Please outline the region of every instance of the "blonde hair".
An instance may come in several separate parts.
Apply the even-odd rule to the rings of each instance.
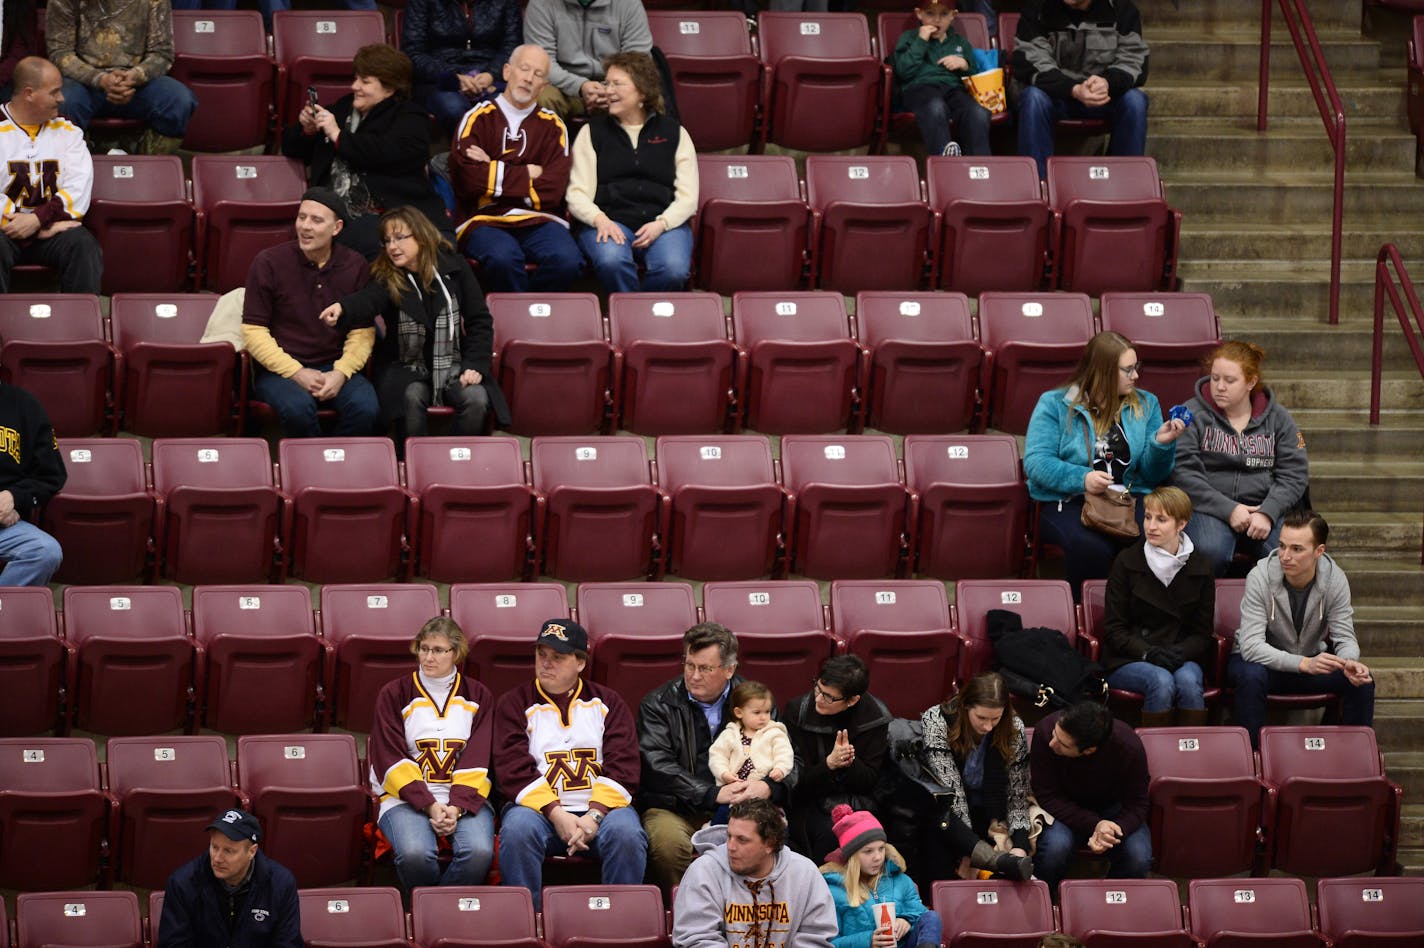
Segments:
[[[857,907],[866,902],[871,896],[869,885],[870,879],[863,879],[859,859],[855,857],[857,853],[845,854],[846,863],[827,862],[821,868],[821,873],[838,872],[842,874],[848,903],[851,907]],[[886,863],[894,862],[902,872],[907,871],[907,864],[904,858],[888,840],[885,844],[886,856]],[[881,876],[886,872],[882,867]]]
[[[1087,344],[1079,361],[1067,383],[1070,389],[1076,387],[1076,393],[1072,395],[1072,403],[1084,405],[1092,418],[1096,434],[1106,434],[1125,406],[1131,406],[1135,417],[1141,417],[1144,410],[1136,388],[1126,396],[1120,394],[1120,373],[1119,360],[1123,353],[1134,348],[1130,340],[1117,332],[1105,331],[1096,334]]]
[[[1144,507],[1152,507],[1162,512],[1175,521],[1190,521],[1193,511],[1193,506],[1189,496],[1178,487],[1165,485],[1158,487],[1144,497],[1143,501]]]

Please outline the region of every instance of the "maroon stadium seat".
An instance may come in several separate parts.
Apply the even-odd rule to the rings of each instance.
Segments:
[[[1189,930],[1209,948],[1239,948],[1267,944],[1275,948],[1316,948],[1325,944],[1313,929],[1310,905],[1304,881],[1298,878],[1277,878],[1192,879],[1189,884]]]
[[[835,151],[865,146],[880,147],[885,139],[882,118],[887,110],[890,68],[875,57],[865,16],[859,13],[782,13],[760,13],[757,17],[760,52],[765,71],[763,106],[763,140],[785,148],[803,151]]]
[[[123,430],[147,437],[202,437],[220,435],[232,429],[234,417],[234,376],[239,357],[229,342],[201,342],[218,297],[210,294],[150,293],[116,293],[111,302],[111,322],[123,392]]]
[[[410,646],[420,628],[428,621],[441,615],[439,595],[435,586],[424,584],[354,584],[325,586],[320,593],[321,636],[334,651],[329,680],[328,702],[331,726],[364,732],[372,731],[372,717],[377,695],[388,681],[411,673],[417,665]]]
[[[47,948],[52,945],[71,948],[142,948],[145,944],[137,896],[131,891],[86,891],[20,893],[16,901],[16,948]]]
[[[1203,361],[1221,342],[1220,323],[1208,293],[1135,293],[1109,292],[1101,297],[1101,320],[1103,330],[1117,331],[1131,340],[1142,365],[1138,383],[1142,389],[1152,392],[1164,407],[1183,403],[1196,394],[1195,383],[1202,375],[1209,374],[1203,367]]]
[[[613,944],[635,948],[665,948],[670,945],[661,893],[654,885],[578,885],[574,886],[550,886],[543,890],[543,909],[544,939],[551,948],[592,948]]]
[[[1335,948],[1406,948],[1424,943],[1424,879],[1408,877],[1404,878],[1340,878],[1319,880],[1316,889],[1320,933],[1333,940]]]
[[[924,283],[930,243],[931,215],[923,197],[917,164],[911,156],[847,156],[811,155],[806,160],[807,198],[817,216],[817,242],[814,252],[818,287],[847,293],[865,290],[915,290]]]
[[[188,87],[198,99],[199,106],[189,124],[184,139],[185,147],[197,151],[231,151],[263,145],[273,113],[274,64],[268,53],[266,29],[258,12],[251,10],[173,10],[174,63],[170,75]]]
[[[929,580],[857,581],[840,580],[831,584],[831,626],[836,636],[848,643],[847,650],[865,660],[873,682],[879,683],[874,690],[896,715],[916,718],[925,709],[945,700],[954,687],[961,644],[951,630],[951,615],[943,583]]]
[[[104,264],[101,292],[107,295],[126,292],[153,291],[178,292],[188,287],[194,230],[194,208],[189,198],[182,164],[177,155],[129,156],[96,155],[93,159],[94,184],[90,207],[83,220],[101,244]]]
[[[1011,434],[1024,434],[1036,403],[1042,392],[1061,386],[1079,360],[1083,348],[1096,332],[1090,300],[1081,293],[1015,293],[987,292],[980,297],[979,316],[982,343],[990,359],[986,399],[987,426]]]
[[[781,456],[784,485],[791,498],[792,572],[820,579],[881,577],[899,574],[908,555],[908,495],[901,477],[892,439],[882,435],[838,436],[788,435],[782,439]]]
[[[58,437],[83,437],[112,431],[110,393],[112,386],[114,353],[106,339],[98,297],[78,294],[11,294],[0,298],[0,368],[9,384],[26,389],[39,400]]]
[[[0,887],[28,891],[39,891],[91,885],[98,880],[101,852],[108,849],[106,825],[111,800],[102,790],[94,743],[86,738],[21,737],[0,739],[0,848]],[[80,941],[51,941],[47,939],[26,944],[84,944]],[[103,940],[93,944],[113,945],[115,940]]]
[[[648,10],[648,21],[654,43],[667,59],[682,123],[700,151],[720,151],[750,144],[754,135],[761,80],[761,64],[752,49],[745,16],[739,11],[695,11],[677,10]]]
[[[195,256],[202,284],[221,293],[245,285],[252,259],[263,249],[293,239],[295,219],[306,184],[303,168],[297,161],[276,155],[197,155],[192,159],[191,170],[193,194],[197,223]]]
[[[963,641],[960,676],[964,680],[990,669],[993,662],[993,648],[988,636],[986,618],[990,609],[1003,609],[1018,613],[1025,628],[1041,627],[1058,630],[1076,647],[1078,642],[1075,606],[1068,583],[1060,580],[1014,579],[961,580],[956,583],[955,604],[955,627]]]
[[[933,883],[932,905],[944,922],[944,945],[957,948],[1034,948],[1042,936],[1055,930],[1055,921],[1047,884],[1040,880],[1024,882],[991,879],[987,880],[942,880]]]
[[[533,658],[536,638],[543,621],[550,618],[568,617],[570,613],[565,587],[558,583],[507,583],[503,584],[457,584],[450,588],[450,615],[461,627],[471,648],[465,668],[467,674],[485,684],[496,697],[530,680],[534,674]]]
[[[690,584],[673,582],[650,583],[584,583],[577,588],[577,619],[588,632],[592,666],[590,679],[618,691],[630,708],[636,708],[644,695],[679,674],[683,633],[697,622],[696,601]]]
[[[967,298],[961,293],[924,293],[881,291],[856,294],[856,320],[861,344],[869,349],[867,427],[902,434],[951,432],[969,428],[974,420],[985,354],[975,335]]]
[[[66,555],[53,581],[60,583],[91,584],[116,583],[138,580],[148,571],[148,556],[154,545],[154,497],[148,488],[141,443],[135,440],[105,438],[79,439],[60,438],[58,446],[67,471],[66,485],[46,506],[41,520],[43,528],[58,540]]]
[[[917,546],[917,572],[943,579],[1010,577],[1023,573],[1028,521],[1028,499],[1015,437],[1008,435],[963,435],[911,435],[904,440],[904,457],[907,485],[911,491]]]
[[[779,706],[805,691],[808,683],[816,677],[824,661],[838,650],[840,643],[825,628],[819,585],[812,581],[747,581],[708,583],[702,588],[706,621],[721,623],[735,632],[739,647],[738,671],[743,677],[765,683],[772,691]]]
[[[406,937],[406,922],[400,891],[392,887],[338,887],[300,890],[299,894],[302,937],[306,944],[323,948],[407,948],[410,944]]]
[[[619,401],[624,429],[650,435],[727,431],[734,419],[737,359],[735,346],[728,337],[721,297],[714,293],[692,292],[688,293],[613,293],[609,301],[609,320],[613,344],[623,356],[622,392]]]
[[[319,102],[327,107],[350,90],[353,57],[360,47],[387,42],[385,22],[378,10],[279,10],[272,16],[272,37],[277,69],[277,127],[279,131],[295,121],[305,103],[308,88],[316,88]]]
[[[696,224],[696,286],[719,293],[767,290],[791,291],[802,287],[808,262],[811,215],[803,195],[794,160],[789,155],[699,155],[699,208]]]
[[[532,900],[527,889],[520,887],[490,886],[439,886],[418,888],[411,893],[411,908],[415,944],[427,948],[548,948],[537,936]]]
[[[66,648],[58,633],[53,595],[49,586],[0,588],[0,669],[0,736],[36,735],[63,728],[60,720],[61,696],[67,696]]]
[[[930,157],[926,163],[929,206],[940,215],[937,286],[974,295],[987,290],[1032,291],[1044,286],[1050,238],[1051,215],[1041,187],[1035,162],[1027,156]]]
[[[520,435],[586,434],[605,430],[612,406],[617,376],[613,347],[606,338],[598,298],[592,294],[491,294],[486,299],[494,320],[496,371],[503,391],[508,400],[513,420],[509,430]]]
[[[1132,948],[1197,948],[1197,942],[1185,931],[1181,904],[1176,882],[1168,879],[1067,879],[1060,884],[1059,896],[1062,931],[1084,941],[1087,948]]]

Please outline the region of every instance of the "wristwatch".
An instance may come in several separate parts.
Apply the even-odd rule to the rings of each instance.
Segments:
[[[593,810],[591,813],[592,818],[597,826],[602,824],[604,817],[602,811]]]

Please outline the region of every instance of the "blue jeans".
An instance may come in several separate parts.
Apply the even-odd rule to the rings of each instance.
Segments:
[[[1199,664],[1188,660],[1175,673],[1144,661],[1127,663],[1107,674],[1107,681],[1114,688],[1144,695],[1143,711],[1152,712],[1168,711],[1174,707],[1185,709],[1200,710],[1205,708],[1203,693],[1203,671]]]
[[[542,864],[546,856],[565,855],[567,848],[549,820],[536,810],[514,803],[503,810],[499,849],[503,884],[527,887],[530,891],[536,912],[541,908]],[[609,811],[585,854],[602,861],[602,882],[607,885],[642,884],[646,865],[647,839],[638,816],[631,806]]]
[[[907,86],[902,93],[904,104],[914,115],[929,156],[940,155],[951,139],[950,126],[952,122],[954,132],[953,137],[961,146],[962,154],[969,156],[986,156],[991,154],[989,139],[991,113],[980,105],[965,88],[926,83]]]
[[[1048,884],[1055,893],[1077,850],[1086,845],[1092,832],[1079,833],[1058,819],[1037,838],[1037,849],[1033,858],[1035,876]],[[1146,878],[1151,865],[1152,851],[1149,827],[1144,823],[1106,853],[1110,865],[1108,878]],[[1114,805],[1099,812],[1100,819],[1114,820],[1121,809],[1121,805]]]
[[[1041,502],[1039,520],[1041,541],[1057,545],[1063,550],[1065,558],[1065,578],[1070,584],[1075,602],[1081,600],[1081,585],[1084,580],[1106,578],[1113,560],[1119,551],[1135,541],[1121,541],[1083,525],[1081,521],[1083,501],[1080,496],[1062,502],[1061,509],[1058,502]],[[1142,503],[1137,503],[1136,521],[1141,527],[1143,514]]]
[[[351,437],[369,436],[375,431],[380,415],[378,398],[369,380],[359,373],[349,378],[332,400],[321,403],[293,380],[276,375],[259,365],[254,365],[253,386],[257,399],[270,405],[280,417],[284,437],[316,437],[322,434],[317,413],[319,407],[330,407],[340,415],[332,435]],[[334,367],[330,364],[309,367],[325,372]]]
[[[1259,747],[1259,731],[1265,723],[1268,694],[1301,694],[1330,693],[1341,698],[1341,725],[1372,726],[1375,688],[1373,680],[1357,686],[1351,684],[1340,669],[1325,675],[1277,671],[1262,664],[1247,661],[1239,654],[1231,654],[1228,664],[1228,679],[1234,690],[1233,721],[1248,731],[1253,747]]]
[[[1055,123],[1063,119],[1106,119],[1110,122],[1111,134],[1108,154],[1115,156],[1142,156],[1145,152],[1149,99],[1142,90],[1134,88],[1105,106],[1088,107],[1074,99],[1064,100],[1055,99],[1036,87],[1024,86],[1020,93],[1017,113],[1019,154],[1033,157],[1037,162],[1040,178],[1046,178],[1046,161],[1053,153]]]
[[[4,568],[0,572],[0,587],[42,586],[47,584],[62,563],[62,549],[53,537],[28,521],[21,519],[11,526],[0,528],[0,560],[4,560]]]
[[[940,945],[942,940],[943,926],[941,918],[935,910],[926,910],[913,924],[910,930],[904,938],[900,939],[897,945],[906,948],[912,948],[923,945]]]
[[[110,105],[102,89],[86,86],[70,78],[63,79],[63,97],[62,114],[85,131],[94,117],[132,118],[144,121],[157,133],[169,137],[180,138],[184,135],[190,119],[197,106],[197,98],[182,83],[168,76],[159,76],[137,89],[129,102],[123,105]]]
[[[1253,540],[1244,534],[1233,531],[1227,522],[1208,515],[1194,512],[1185,529],[1194,546],[1210,563],[1217,577],[1224,576],[1230,567],[1235,551],[1240,551],[1256,561],[1267,555],[1279,545],[1280,522],[1275,523],[1267,537],[1261,540]]]
[[[598,242],[596,228],[583,227],[578,234],[578,243],[607,292],[632,292],[641,290],[645,292],[678,291],[685,289],[689,277],[693,240],[691,228],[686,224],[665,232],[647,248],[635,249],[632,245],[635,231],[619,223],[627,241],[621,245],[611,240]],[[638,264],[643,263],[645,273],[640,285],[638,278]]]
[[[488,804],[458,820],[454,833],[450,837],[453,857],[442,876],[438,858],[438,839],[427,816],[402,802],[379,819],[380,829],[394,850],[397,873],[403,888],[409,891],[417,887],[439,885],[480,885],[484,882],[494,856],[494,816]]]
[[[485,292],[566,292],[582,270],[583,257],[568,228],[554,220],[532,226],[512,227],[485,225],[468,228],[465,233],[465,253],[480,263],[480,282]],[[529,261],[537,266],[531,275],[524,270]]]

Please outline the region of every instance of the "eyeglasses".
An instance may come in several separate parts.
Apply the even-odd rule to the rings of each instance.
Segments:
[[[707,676],[726,666],[722,665],[701,665],[690,662],[683,662],[683,668],[686,674],[695,674],[701,676]]]
[[[813,681],[813,689],[814,695],[817,699],[822,700],[830,704],[834,704],[842,702],[846,700],[844,696],[835,696],[827,692],[820,686],[818,681]]]
[[[606,80],[605,85],[618,88],[632,88],[635,84],[628,80],[618,79],[620,80]]]
[[[389,245],[411,239],[412,235],[408,234],[391,234],[383,237],[382,240],[383,245]]]
[[[419,646],[418,650],[419,654],[425,656],[430,656],[439,657],[453,652],[454,648],[442,647]]]
[[[1140,361],[1128,366],[1119,366],[1119,369],[1122,374],[1129,377],[1140,374],[1144,364]]]

